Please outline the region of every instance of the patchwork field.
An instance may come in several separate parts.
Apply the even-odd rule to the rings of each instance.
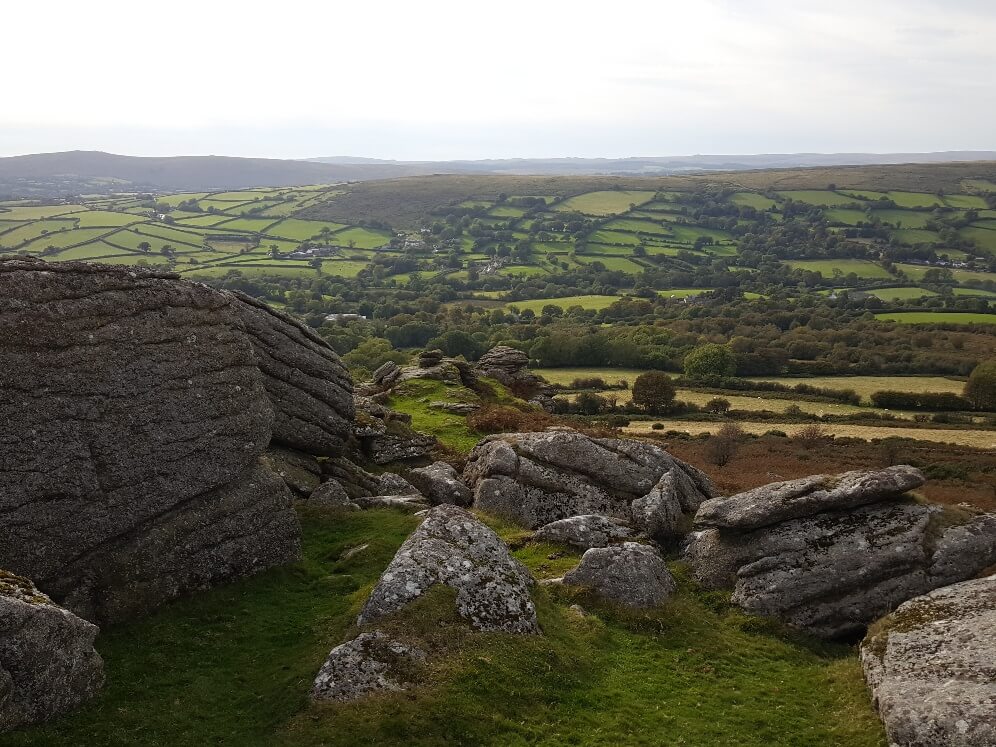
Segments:
[[[908,324],[979,324],[996,325],[996,314],[944,312],[896,312],[892,313],[875,314],[876,319],[891,321]]]

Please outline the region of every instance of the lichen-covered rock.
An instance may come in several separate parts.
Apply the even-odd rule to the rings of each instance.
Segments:
[[[410,644],[393,639],[381,631],[363,632],[355,638],[332,649],[315,680],[310,694],[313,701],[351,701],[374,692],[392,692],[404,690],[410,687],[419,666],[425,662],[426,656],[422,650]]]
[[[690,476],[690,470],[682,469],[672,469],[663,475],[651,491],[644,496],[633,501],[631,505],[631,516],[633,523],[648,535],[664,541],[684,535],[688,517],[693,516],[698,508],[698,502],[704,494]]]
[[[908,599],[949,583],[969,578],[996,562],[996,517],[984,514],[972,516],[938,506],[906,501],[888,500],[854,508],[820,512],[747,531],[712,527],[693,536],[684,553],[698,580],[708,588],[733,588],[732,600],[751,613],[773,617],[822,637],[833,638],[862,632],[866,626]]]
[[[566,544],[584,550],[596,547],[603,547],[633,537],[633,530],[618,520],[598,515],[582,515],[559,520],[540,527],[533,535],[532,540],[553,543]]]
[[[0,392],[0,519],[0,566],[30,578],[56,600],[91,620],[119,619],[120,614],[144,612],[167,598],[297,557],[299,529],[286,487],[257,463],[270,438],[274,412],[239,310],[245,305],[230,295],[164,273],[68,262],[52,264],[20,258],[0,260]]]
[[[680,503],[693,511],[714,492],[707,478],[694,468],[676,459],[655,444],[629,439],[593,438],[565,428],[539,433],[507,433],[487,437],[474,447],[464,472],[464,479],[474,492],[474,506],[530,528],[578,515],[597,514],[628,520],[632,517],[632,503],[650,493],[666,473],[677,470],[675,484],[688,494],[680,496]]]
[[[677,586],[659,552],[650,546],[633,542],[626,542],[621,545],[591,548],[585,552],[578,566],[564,575],[563,583],[587,588],[599,595],[624,606],[636,608],[648,608],[661,605],[677,591]]]
[[[419,493],[413,494],[391,495],[384,495],[356,498],[356,504],[362,509],[378,508],[399,508],[414,511],[420,511],[429,507],[429,501]]]
[[[261,462],[268,468],[282,479],[289,489],[299,496],[307,497],[319,486],[321,479],[321,467],[316,458],[308,454],[277,446],[270,446],[261,457]]]
[[[397,412],[376,402],[369,398],[356,396],[354,400],[356,412],[356,421],[353,432],[365,456],[377,464],[387,464],[426,458],[437,445],[435,437],[417,432],[410,427],[411,416]]]
[[[446,462],[438,461],[427,467],[413,469],[408,473],[409,479],[421,493],[427,497],[431,503],[435,505],[446,503],[462,506],[468,506],[472,503],[473,495],[471,491],[463,481],[454,467]]]
[[[360,507],[350,496],[342,485],[334,480],[328,480],[317,487],[311,494],[308,499],[309,503],[311,504],[333,508],[340,508],[348,510],[354,510]]]
[[[103,661],[93,646],[99,628],[56,605],[27,579],[0,570],[0,733],[24,726],[41,722],[74,709],[98,693],[104,682]]]
[[[936,747],[942,745],[956,745],[960,747],[990,747],[996,743],[996,575],[943,587],[908,601],[873,627],[861,645],[861,659],[867,681],[891,744],[907,747]]]
[[[274,441],[311,454],[334,456],[341,452],[345,439],[349,436],[354,416],[351,378],[338,356],[327,343],[313,331],[293,318],[245,294],[235,293],[238,301],[233,305],[249,335],[266,391],[273,406],[274,416],[272,429]]]
[[[475,371],[478,376],[492,378],[521,394],[532,396],[537,394],[546,393],[547,386],[544,380],[530,371],[528,367],[529,359],[526,353],[508,346],[499,345],[492,348],[479,359],[475,367]]]
[[[925,480],[919,469],[906,465],[898,465],[879,470],[862,470],[833,475],[816,475],[767,485],[725,498],[716,498],[703,502],[694,518],[697,524],[745,531],[829,510],[848,509],[897,497],[924,484]]]
[[[411,495],[419,492],[411,483],[400,475],[390,472],[386,472],[378,476],[378,485],[380,494],[385,495]]]
[[[359,625],[369,624],[400,610],[439,583],[455,589],[457,610],[474,628],[484,631],[501,631],[526,634],[539,632],[535,608],[530,595],[531,578],[525,567],[513,558],[504,542],[491,530],[464,509],[446,503],[431,509],[422,523],[401,547],[373,590],[359,617]]]
[[[381,387],[390,387],[395,383],[400,373],[400,368],[394,361],[386,361],[373,372],[372,377],[373,383]]]
[[[365,497],[381,494],[379,477],[368,472],[354,462],[344,457],[326,459],[321,465],[323,480],[334,480],[343,487],[351,499],[355,500],[360,497]]]

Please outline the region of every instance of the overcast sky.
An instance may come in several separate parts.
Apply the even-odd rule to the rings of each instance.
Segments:
[[[281,157],[347,155],[408,159],[871,151],[898,152],[996,148],[996,0],[714,0],[462,2],[434,1],[173,0],[159,3],[44,0],[3,4],[0,155],[75,149],[96,149],[136,155],[212,154]]]

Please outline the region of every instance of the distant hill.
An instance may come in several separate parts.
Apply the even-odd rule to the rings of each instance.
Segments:
[[[388,178],[412,173],[407,168],[380,164],[350,165],[291,160],[210,156],[148,157],[125,156],[93,151],[71,151],[0,158],[0,195],[62,195],[96,192],[141,190],[170,191],[205,191],[263,186],[286,187],[364,179]]]
[[[204,191],[262,187],[283,187],[391,179],[405,176],[454,175],[663,177],[661,176],[772,169],[818,168],[898,164],[939,164],[996,160],[996,151],[953,151],[940,153],[703,155],[669,157],[513,159],[434,161],[397,161],[347,156],[294,160],[211,156],[137,157],[93,151],[67,151],[0,158],[0,196],[39,197],[129,191]]]
[[[834,153],[830,154],[814,153],[735,155],[700,155],[659,157],[597,158],[503,159],[438,161],[399,161],[352,157],[328,157],[309,159],[315,162],[340,165],[357,165],[408,168],[410,173],[462,173],[528,175],[663,175],[694,171],[728,171],[760,169],[922,163],[940,163],[964,161],[996,161],[996,151],[946,151],[927,153]]]

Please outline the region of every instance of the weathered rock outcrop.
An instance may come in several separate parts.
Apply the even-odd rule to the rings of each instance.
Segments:
[[[565,544],[584,550],[599,547],[605,547],[632,537],[634,531],[619,520],[599,515],[590,514],[567,518],[549,523],[539,528],[531,537],[535,541]]]
[[[446,462],[435,462],[428,467],[412,469],[408,474],[412,484],[435,505],[446,503],[462,506],[468,506],[472,503],[473,495],[471,491],[463,481],[454,467]]]
[[[103,661],[93,646],[98,628],[55,604],[27,579],[0,570],[0,733],[19,727],[44,721],[72,710],[96,694],[104,683]]]
[[[297,451],[277,446],[270,446],[261,457],[261,462],[271,471],[278,475],[292,492],[301,497],[307,497],[319,486],[321,479],[321,467],[316,457]]]
[[[564,428],[545,432],[501,434],[484,438],[472,451],[463,477],[474,492],[475,507],[532,528],[577,515],[597,514],[628,520],[634,515],[632,504],[652,492],[665,475],[674,472],[673,485],[678,492],[677,502],[690,513],[714,493],[706,476],[693,467],[678,460],[656,445],[636,440],[593,438]]]
[[[492,378],[506,386],[521,391],[530,391],[535,394],[546,388],[546,382],[541,378],[530,371],[528,367],[529,359],[527,354],[509,346],[500,345],[492,348],[479,359],[475,366],[475,370],[478,376]]]
[[[799,479],[770,484],[726,498],[714,498],[703,503],[695,516],[696,522],[722,528],[749,530],[825,511],[847,509],[898,497],[924,484],[925,480],[919,470],[907,465],[899,465],[880,470],[847,472],[837,475],[815,475]]]
[[[525,567],[512,557],[507,547],[497,535],[463,508],[444,504],[431,509],[422,523],[405,542],[381,577],[362,610],[358,622],[362,625],[373,623],[402,609],[438,583],[455,589],[457,610],[474,628],[484,631],[501,631],[526,634],[539,632],[535,609],[530,594],[531,578]]]
[[[961,747],[990,747],[996,743],[996,575],[941,588],[908,601],[873,627],[861,646],[861,659],[867,681],[891,744],[907,747],[935,747],[941,745],[957,745]]]
[[[411,686],[410,681],[418,668],[426,659],[425,653],[419,648],[391,638],[382,631],[363,632],[354,639],[333,648],[317,676],[311,690],[311,698],[316,701],[350,701],[374,692],[390,692],[404,690]]]
[[[249,336],[266,391],[273,406],[274,417],[272,427],[274,441],[311,454],[332,456],[340,453],[345,440],[349,435],[354,416],[351,378],[337,355],[321,337],[300,322],[244,294],[235,293],[241,303],[232,304]]]
[[[364,455],[377,464],[388,464],[394,462],[425,459],[437,445],[436,437],[420,433],[411,428],[411,416],[397,412],[374,401],[367,397],[357,396],[353,399],[355,403],[356,421],[353,432]]]
[[[562,583],[585,587],[597,594],[624,606],[636,608],[648,608],[661,605],[677,591],[677,586],[659,552],[653,547],[633,542],[626,542],[621,545],[588,549],[584,554],[578,566],[564,575]]]
[[[894,469],[862,476],[850,473],[838,484],[889,487],[865,492],[863,497],[825,489],[827,478],[818,477],[816,490],[795,496],[781,483],[771,491],[776,497],[767,509],[760,499],[764,489],[743,493],[744,506],[737,506],[739,496],[703,503],[695,522],[724,524],[698,533],[686,547],[686,556],[700,582],[711,588],[734,588],[732,600],[751,613],[777,618],[823,637],[834,637],[857,633],[902,602],[937,587],[965,579],[996,562],[996,515],[979,515],[896,498],[896,484],[919,484],[922,478],[912,468]],[[776,517],[786,515],[794,517],[779,522]],[[749,529],[763,521],[777,522]],[[811,514],[799,516],[804,505]]]
[[[295,376],[281,377],[279,365],[312,365],[318,344],[296,327],[230,295],[156,271],[16,259],[0,261],[0,408],[0,566],[31,579],[56,600],[90,620],[113,620],[147,611],[166,599],[298,557],[299,529],[286,486],[258,462],[271,437],[273,418],[289,422]],[[308,351],[298,357],[293,348],[300,342]],[[270,373],[261,374],[260,363],[265,357]]]

